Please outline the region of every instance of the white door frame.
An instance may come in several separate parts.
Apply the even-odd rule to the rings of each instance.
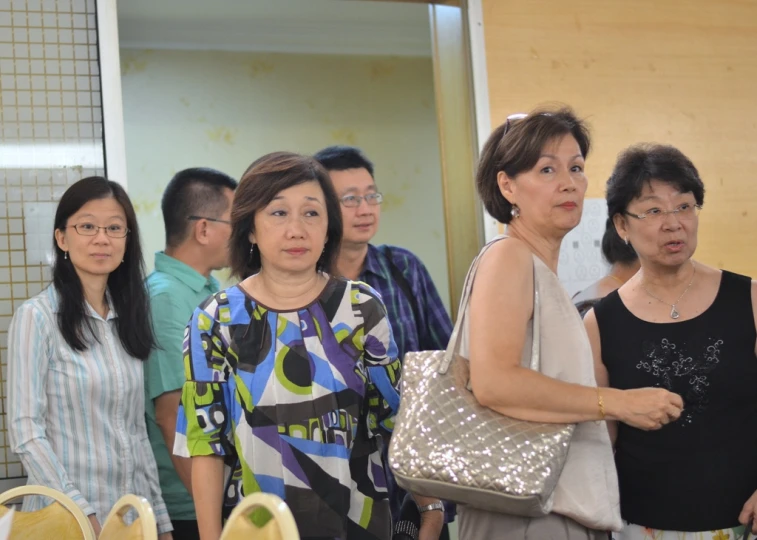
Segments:
[[[127,187],[128,183],[126,155],[118,28],[117,0],[96,0],[101,85],[106,173],[109,179],[116,181]],[[487,71],[485,50],[482,0],[469,0],[462,4],[467,11],[468,34],[470,38],[471,65],[473,84],[473,102],[479,150],[489,136],[491,129]]]
[[[118,29],[117,0],[96,0],[98,41],[103,121],[103,141],[105,152],[105,168],[108,179],[118,182],[128,189],[122,91]]]

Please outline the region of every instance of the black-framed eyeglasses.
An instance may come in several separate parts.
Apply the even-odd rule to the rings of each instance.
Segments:
[[[702,209],[702,205],[687,203],[685,203],[672,210],[662,210],[658,208],[654,208],[638,214],[626,211],[625,214],[636,219],[641,220],[659,221],[668,215],[674,215],[679,219],[691,218],[697,216]]]
[[[191,221],[206,220],[208,221],[222,223],[231,225],[231,221],[218,218],[214,218],[201,216],[189,216],[187,219]]]
[[[90,223],[85,222],[73,225],[70,225],[64,228],[73,228],[79,235],[86,236],[95,236],[99,233],[100,229],[104,230],[106,235],[112,238],[125,238],[130,231],[127,227],[117,224],[106,226],[100,226]]]
[[[373,206],[380,205],[383,201],[383,195],[379,191],[362,196],[349,194],[340,198],[340,202],[346,207],[359,207],[363,200],[369,205]]]

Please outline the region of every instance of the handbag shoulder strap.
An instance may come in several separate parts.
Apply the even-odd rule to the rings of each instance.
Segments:
[[[506,238],[506,235],[501,235],[488,242],[474,260],[471,265],[464,284],[457,320],[453,329],[445,354],[443,362],[439,366],[438,372],[443,374],[447,371],[455,355],[459,353],[462,337],[464,322],[468,315],[470,298],[476,273],[481,259],[485,252],[496,242]],[[534,265],[534,297],[532,324],[532,343],[530,368],[539,371],[540,345],[540,310],[538,285],[535,262]]]

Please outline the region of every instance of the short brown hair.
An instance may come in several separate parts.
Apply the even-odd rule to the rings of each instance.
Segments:
[[[578,119],[570,108],[564,107],[556,110],[540,109],[531,112],[524,118],[505,122],[494,130],[485,144],[479,160],[476,176],[476,184],[480,196],[488,213],[498,221],[507,224],[512,220],[512,206],[501,193],[497,181],[497,174],[502,170],[511,178],[534,167],[538,161],[545,145],[552,140],[569,134],[573,136],[577,142],[585,159],[588,155],[590,147],[590,136],[588,128],[582,120]]]
[[[331,273],[333,271],[343,235],[342,217],[338,199],[327,171],[312,157],[289,152],[275,152],[266,155],[253,162],[245,172],[235,193],[231,214],[232,231],[230,241],[230,254],[232,274],[242,279],[258,272],[261,268],[260,252],[256,249],[251,257],[250,252],[252,245],[248,237],[253,230],[255,214],[266,206],[282,191],[297,185],[313,181],[318,182],[324,194],[328,221],[327,230],[327,241],[322,255],[318,262],[317,270]]]

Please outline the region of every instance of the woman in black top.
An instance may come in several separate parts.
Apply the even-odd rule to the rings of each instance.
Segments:
[[[607,184],[608,211],[621,238],[635,248],[641,264],[640,273],[598,303],[584,318],[594,352],[598,384],[623,389],[657,386],[682,395],[685,407],[679,419],[656,431],[645,431],[623,424],[611,427],[615,440],[622,517],[628,524],[617,540],[658,539],[739,538],[743,528],[757,513],[757,335],[754,305],[757,300],[757,283],[746,277],[709,267],[692,259],[697,246],[698,214],[704,200],[704,187],[696,168],[686,156],[672,146],[635,146],[622,153]]]

